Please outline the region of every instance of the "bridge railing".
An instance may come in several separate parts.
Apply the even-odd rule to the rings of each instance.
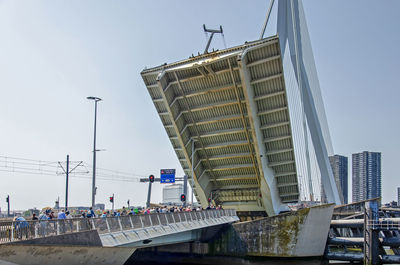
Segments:
[[[208,210],[188,212],[162,213],[155,214],[133,215],[123,216],[116,218],[117,217],[103,218],[98,218],[92,219],[93,227],[101,234],[132,229],[137,229],[150,227],[157,226],[165,226],[180,223],[195,222],[231,216],[236,216],[236,211],[232,209],[227,209],[225,210]]]
[[[116,217],[96,218],[57,219],[49,220],[23,221],[0,221],[0,244],[10,242],[60,235],[70,233],[87,231],[92,230],[96,230],[101,234],[125,230],[145,228],[156,226],[165,226],[173,224],[192,222],[198,222],[204,220],[210,220],[223,217],[236,216],[236,211],[233,209],[206,210],[195,212],[158,213],[150,214],[132,215]]]

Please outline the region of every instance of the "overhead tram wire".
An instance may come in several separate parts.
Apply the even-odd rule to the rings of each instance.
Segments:
[[[58,170],[61,169],[57,162],[20,158],[4,156],[0,156],[0,172],[17,173],[38,175],[53,176],[64,175]],[[144,176],[137,174],[125,172],[102,168],[97,168],[98,172],[99,179],[107,181],[139,182],[140,182],[140,178],[144,177]],[[91,172],[86,168],[90,165],[84,162],[82,166],[87,170],[80,171],[76,171],[71,174],[71,177],[78,178],[82,178],[89,179],[91,178],[87,175]],[[71,162],[73,165],[74,161]]]

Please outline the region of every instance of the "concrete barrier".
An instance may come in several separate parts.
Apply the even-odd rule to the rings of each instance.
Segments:
[[[132,255],[135,250],[134,248],[116,248],[100,247],[78,246],[44,246],[23,245],[19,244],[17,245],[5,244],[0,246],[0,265],[12,263],[22,265],[52,265],[56,264],[69,265],[76,265],[80,264],[91,265],[121,265]]]

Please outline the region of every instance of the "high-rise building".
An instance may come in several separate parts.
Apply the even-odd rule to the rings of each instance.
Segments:
[[[400,205],[400,187],[398,187],[397,190],[397,202],[399,203],[397,203],[399,207]]]
[[[356,202],[373,198],[381,197],[381,152],[371,152],[365,151],[361,153],[357,153],[352,155],[352,201]]]
[[[338,188],[342,203],[347,204],[348,202],[348,158],[344,156],[339,155],[335,155],[329,157],[330,162],[335,180],[336,184]]]

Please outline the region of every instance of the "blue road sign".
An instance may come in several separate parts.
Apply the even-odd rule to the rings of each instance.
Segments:
[[[160,183],[175,183],[175,169],[161,169],[160,172]]]

